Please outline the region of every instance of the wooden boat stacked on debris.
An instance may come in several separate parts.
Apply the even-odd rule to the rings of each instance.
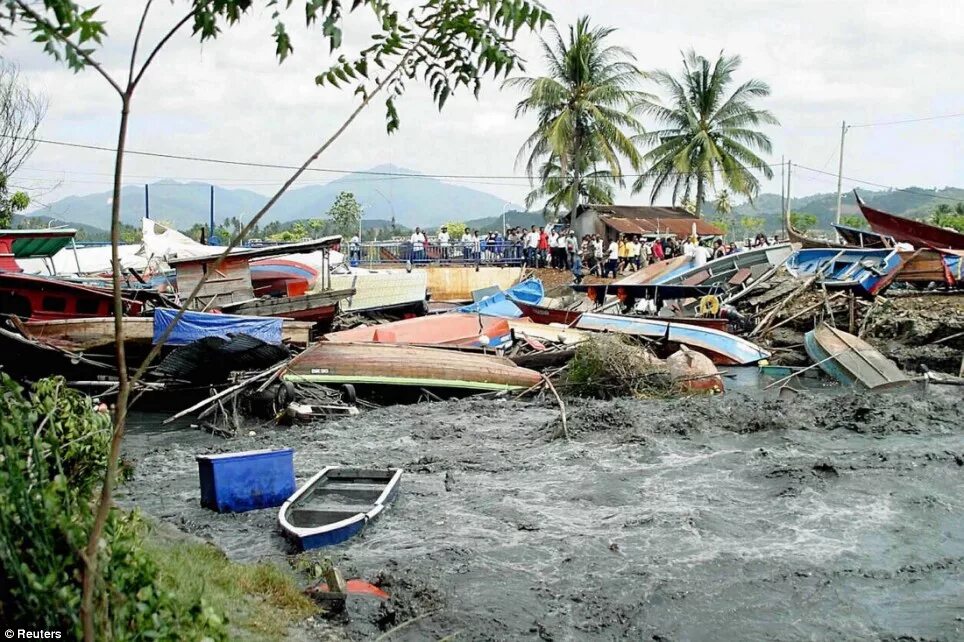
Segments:
[[[716,365],[747,365],[754,364],[769,357],[770,353],[743,338],[717,330],[657,319],[595,313],[585,313],[576,325],[577,329],[620,333],[648,338],[666,343],[671,351],[675,351],[676,346],[683,345],[707,355]]]
[[[303,382],[336,385],[347,384],[367,386],[395,386],[434,389],[447,389],[473,392],[527,389],[542,382],[541,375],[537,372],[516,366],[511,360],[502,357],[428,347],[371,343],[341,343],[325,341],[310,347],[291,361],[282,377],[284,381],[295,383]]]
[[[328,466],[312,477],[283,504],[279,511],[279,523],[286,535],[303,551],[341,543],[358,533],[370,522],[378,517],[397,496],[402,473],[401,469],[382,470],[334,467]]]
[[[903,386],[911,380],[896,365],[867,343],[855,336],[823,323],[818,328],[805,334],[805,348],[809,356],[824,372],[845,385],[855,385],[871,390],[882,390]]]
[[[361,326],[348,330],[325,334],[324,340],[339,343],[371,343],[496,348],[508,343],[511,339],[509,322],[503,318],[456,312],[450,312],[445,314],[414,318],[382,324]]]
[[[883,235],[891,237],[898,241],[909,243],[917,247],[923,247],[937,249],[964,250],[964,234],[926,223],[897,216],[869,207],[861,200],[855,189],[855,196],[861,212],[873,230]]]
[[[874,296],[882,291],[893,282],[904,263],[897,251],[893,249],[866,249],[811,248],[798,250],[786,260],[787,272],[796,277],[814,276],[827,289],[851,289],[868,296]]]

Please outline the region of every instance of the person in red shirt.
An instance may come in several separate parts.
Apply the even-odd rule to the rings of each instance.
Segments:
[[[549,246],[548,235],[546,232],[544,227],[540,227],[538,244],[539,258],[539,263],[540,267],[545,267],[547,260]]]
[[[664,254],[662,244],[659,239],[658,239],[653,242],[652,246],[652,250],[654,261],[659,261],[664,260]]]

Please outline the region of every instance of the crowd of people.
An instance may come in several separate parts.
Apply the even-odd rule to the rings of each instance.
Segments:
[[[433,240],[417,226],[410,238],[412,263],[418,263],[433,259],[486,263],[509,262],[531,267],[571,270],[580,278],[586,274],[613,278],[624,273],[638,270],[652,263],[679,256],[690,256],[697,266],[720,257],[779,242],[777,237],[771,238],[762,233],[743,242],[728,242],[720,238],[709,240],[693,237],[680,240],[674,237],[648,238],[639,235],[621,234],[607,239],[595,234],[578,237],[574,230],[532,226],[527,230],[521,227],[509,228],[504,235],[494,230],[484,234],[477,229],[466,229],[459,239],[451,235],[444,225]],[[435,250],[429,258],[429,248]]]

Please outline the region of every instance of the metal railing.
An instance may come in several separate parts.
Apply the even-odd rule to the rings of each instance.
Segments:
[[[443,244],[430,242],[419,247],[408,241],[380,241],[376,242],[365,242],[357,249],[353,245],[343,242],[342,250],[354,264],[400,264],[425,265],[475,265],[518,266],[526,263],[527,254],[522,244],[501,241],[494,243],[481,243],[468,245],[458,242]]]

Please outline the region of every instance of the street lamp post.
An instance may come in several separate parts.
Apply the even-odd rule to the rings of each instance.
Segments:
[[[503,207],[502,211],[503,233],[503,237],[504,239],[507,233],[506,214],[507,209],[510,207],[510,203],[506,202]]]

